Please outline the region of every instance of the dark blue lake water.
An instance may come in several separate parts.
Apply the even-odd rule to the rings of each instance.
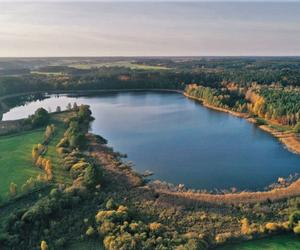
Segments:
[[[68,103],[89,104],[96,119],[92,125],[92,131],[105,137],[115,150],[127,154],[129,160],[133,162],[137,171],[142,172],[146,170],[154,171],[154,178],[177,184],[183,183],[188,187],[201,189],[224,188],[236,187],[240,189],[253,189],[262,188],[277,180],[278,176],[283,177],[299,172],[300,168],[300,157],[286,150],[280,142],[267,133],[262,131],[252,124],[243,119],[208,109],[193,101],[186,98],[180,94],[159,92],[121,92],[100,94],[96,96],[74,97],[63,95],[50,97],[40,101],[33,101],[21,106],[13,108],[2,116],[4,120],[16,119],[26,117],[34,112],[39,106],[54,111],[58,105],[64,108]]]

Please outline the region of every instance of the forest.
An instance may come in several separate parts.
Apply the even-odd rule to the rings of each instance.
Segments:
[[[296,57],[285,57],[281,58],[263,57],[229,57],[221,58],[217,57],[187,58],[181,58],[71,58],[41,59],[37,60],[31,59],[12,59],[9,61],[0,61],[0,96],[11,94],[18,92],[43,91],[57,91],[97,89],[134,89],[153,88],[176,89],[184,89],[186,84],[197,83],[204,86],[215,87],[221,87],[223,83],[235,83],[242,87],[250,86],[254,83],[265,85],[278,84],[282,86],[298,86],[300,81],[300,59]]]

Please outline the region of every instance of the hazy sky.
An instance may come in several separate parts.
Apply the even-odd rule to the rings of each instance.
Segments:
[[[34,3],[6,2],[0,1],[0,57],[14,56],[18,57],[25,56],[157,56],[161,55],[188,56],[215,55],[300,55],[300,2],[277,3],[256,2],[244,3],[221,2],[217,3],[195,2],[130,2],[63,2]]]

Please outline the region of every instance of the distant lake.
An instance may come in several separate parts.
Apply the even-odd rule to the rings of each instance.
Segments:
[[[243,119],[208,109],[180,94],[168,92],[117,92],[113,93],[106,93],[90,96],[50,95],[46,99],[30,101],[24,105],[17,106],[3,115],[3,120],[23,118],[34,112],[39,106],[54,111],[59,104],[64,110],[68,103],[86,104],[90,105],[95,119],[92,125],[92,131],[108,139],[109,143],[115,150],[128,155],[128,161],[132,161],[136,170],[140,172],[147,170],[154,172],[154,178],[177,184],[184,183],[187,187],[201,189],[225,188],[236,187],[240,189],[260,189],[276,181],[278,177],[285,177],[300,171],[300,157],[290,152],[275,138]]]

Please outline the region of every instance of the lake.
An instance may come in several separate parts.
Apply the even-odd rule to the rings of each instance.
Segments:
[[[39,100],[33,100],[23,103],[3,114],[3,120],[23,118],[31,114],[40,106],[54,112],[58,105],[65,109],[68,103],[89,104],[95,118],[91,129],[94,133],[99,134],[106,138],[115,150],[128,155],[128,161],[132,161],[136,170],[140,172],[147,170],[154,172],[153,178],[158,179],[176,184],[183,183],[189,188],[204,189],[219,189],[235,187],[239,189],[249,189],[253,190],[260,189],[276,181],[278,177],[287,177],[298,172],[300,167],[300,157],[290,152],[275,138],[243,119],[220,112],[208,109],[178,93],[166,92],[120,92],[102,93],[90,96],[63,95],[51,95]]]

